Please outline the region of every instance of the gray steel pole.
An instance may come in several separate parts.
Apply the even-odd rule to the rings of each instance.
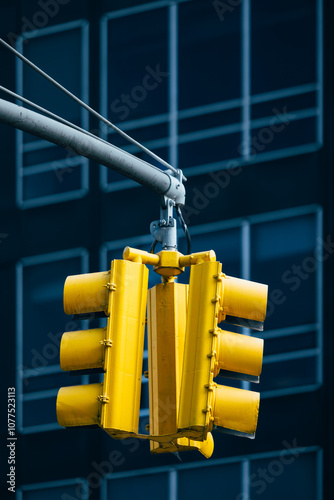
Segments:
[[[0,98],[0,122],[14,127],[60,146],[105,166],[149,188],[157,193],[173,200],[178,204],[185,204],[185,190],[183,184],[177,178],[138,158],[112,145],[107,144],[95,138],[40,114],[4,100]]]

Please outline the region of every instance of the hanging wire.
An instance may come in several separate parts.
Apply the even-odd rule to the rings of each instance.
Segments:
[[[69,97],[71,98],[94,116],[111,128],[123,137],[160,163],[175,173],[178,173],[178,171],[168,163],[164,160],[127,134],[97,112],[68,90],[24,56],[13,47],[2,39],[0,37],[0,43],[6,48],[12,52],[24,62],[45,78],[63,92]]]
[[[175,208],[180,222],[185,234],[187,241],[187,255],[190,255],[191,253],[191,239],[189,231],[182,214],[181,208],[178,204]]]
[[[10,90],[0,85],[0,90],[7,94],[37,110],[58,121],[70,127],[104,143],[109,145],[109,143],[101,138],[72,123],[63,118],[40,106],[29,100]]]
[[[151,246],[150,251],[151,254],[154,254],[155,249],[158,242],[157,240],[154,240]]]

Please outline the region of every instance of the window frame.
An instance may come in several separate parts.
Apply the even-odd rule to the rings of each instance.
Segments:
[[[72,479],[65,479],[45,482],[23,485],[18,488],[16,492],[17,500],[24,500],[24,492],[37,491],[43,489],[51,489],[58,488],[75,485],[83,485],[82,492],[80,495],[81,500],[89,500],[89,484],[86,478],[74,478]]]
[[[169,93],[169,109],[167,114],[153,116],[116,123],[124,131],[161,123],[168,123],[169,131],[168,136],[158,141],[148,141],[144,143],[149,149],[163,145],[168,146],[168,161],[178,169],[178,146],[202,138],[210,138],[240,132],[242,148],[241,155],[230,159],[187,167],[182,170],[188,177],[235,167],[251,165],[318,151],[323,146],[323,0],[316,0],[316,17],[316,73],[317,77],[315,82],[280,89],[252,95],[251,90],[251,0],[243,0],[240,5],[241,13],[241,25],[240,29],[241,41],[241,94],[240,98],[182,110],[178,110],[178,5],[192,0],[162,0],[105,13],[100,19],[100,60],[107,63],[100,66],[100,112],[104,117],[108,115],[108,24],[110,20],[162,8],[169,8],[169,34],[167,39],[170,78]],[[307,144],[297,145],[269,151],[257,152],[255,157],[251,157],[251,132],[258,127],[266,127],[272,123],[273,116],[251,119],[251,108],[253,104],[266,102],[272,99],[302,95],[311,92],[316,92],[316,107],[293,112],[290,122],[314,117],[316,121],[315,141]],[[178,134],[178,121],[183,118],[194,117],[219,110],[240,108],[242,118],[239,123],[233,123],[219,127],[213,127],[189,133]],[[135,187],[137,184],[131,180],[108,182],[108,171],[100,165],[100,189],[106,193]],[[101,126],[101,136],[106,140],[112,140],[112,132]],[[124,147],[125,151],[133,152],[137,150],[130,145]],[[217,14],[217,23],[220,21]]]
[[[81,273],[85,273],[89,272],[89,254],[87,250],[82,247],[28,257],[22,259],[16,263],[16,306],[15,310],[16,330],[16,380],[17,402],[17,429],[22,434],[28,434],[62,429],[57,422],[52,423],[24,426],[23,422],[24,410],[24,403],[29,401],[45,399],[53,397],[58,393],[58,389],[41,390],[32,392],[27,394],[24,393],[24,379],[28,377],[42,377],[48,375],[55,375],[62,372],[59,364],[33,369],[24,368],[23,361],[24,324],[23,317],[23,294],[24,290],[23,273],[25,267],[77,258],[81,259]],[[81,384],[89,383],[89,377],[86,375],[81,375]]]
[[[80,188],[65,192],[24,199],[23,192],[23,187],[24,179],[30,175],[47,172],[54,170],[54,160],[50,160],[42,163],[25,167],[23,165],[23,157],[25,152],[36,151],[55,146],[52,143],[41,140],[35,141],[31,144],[23,142],[23,131],[16,129],[16,203],[19,209],[26,209],[54,204],[84,197],[89,192],[89,160],[79,155],[78,160],[73,168],[81,168],[81,184]],[[73,30],[81,29],[81,93],[80,98],[89,105],[89,23],[84,20],[79,20],[41,29],[26,33],[18,38],[17,43],[17,49],[20,53],[24,53],[24,40],[29,40]],[[23,81],[23,63],[21,59],[16,58],[16,76],[15,81],[16,91],[19,95],[23,95],[24,84]],[[81,123],[81,127],[88,130],[89,126],[89,112],[81,107],[80,111]],[[57,160],[57,165],[61,166],[63,163],[63,168],[68,168],[65,160]],[[24,105],[19,101],[15,101],[20,106]]]
[[[240,497],[248,499],[251,498],[251,482],[250,465],[255,460],[280,458],[283,450],[276,450],[274,451],[262,452],[232,457],[202,461],[178,464],[170,466],[165,466],[120,472],[114,472],[105,476],[101,481],[100,500],[107,500],[108,496],[108,482],[120,479],[128,479],[156,474],[168,473],[168,479],[169,485],[168,494],[169,500],[178,500],[178,473],[187,470],[205,469],[211,467],[228,465],[233,464],[241,464],[240,485]],[[293,452],[300,455],[311,454],[316,454],[316,469],[315,471],[317,495],[315,500],[322,500],[323,486],[322,480],[323,474],[323,450],[318,446],[309,446],[307,447],[300,447],[288,449],[284,448],[285,456],[293,456]]]

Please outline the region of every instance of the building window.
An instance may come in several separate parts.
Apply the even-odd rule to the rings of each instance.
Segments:
[[[17,293],[16,321],[17,327],[17,380],[18,402],[18,428],[22,433],[41,432],[60,428],[56,419],[56,397],[60,386],[73,385],[89,382],[87,376],[79,376],[69,379],[68,374],[62,372],[59,363],[59,356],[60,340],[63,332],[87,328],[87,322],[75,322],[63,312],[62,300],[64,281],[68,275],[78,274],[88,272],[88,252],[82,248],[25,258],[16,265]]]
[[[74,479],[70,479],[33,484],[23,486],[17,490],[17,500],[45,500],[46,498],[49,500],[56,500],[68,498],[79,498],[83,500],[89,500],[89,486],[87,480],[80,478],[76,478]]]
[[[129,477],[121,478],[118,480],[107,483],[107,494],[106,498],[112,498],[116,499],[127,498],[134,498],[141,499],[147,498],[147,492],[148,484],[151,491],[159,492],[159,499],[164,500],[169,500],[168,489],[168,479],[169,481],[168,473],[160,473],[148,475],[144,474],[141,476],[134,477],[129,481]]]
[[[241,473],[241,462],[221,465],[215,465],[208,467],[198,468],[195,473],[193,469],[189,468],[178,471],[177,476],[177,497],[181,499],[189,500],[195,496],[195,491],[199,498],[203,495],[205,496],[205,491],[210,483],[210,492],[218,498],[222,491],[222,485],[224,485],[224,498],[236,499],[240,493]],[[220,481],[216,481],[218,477]]]
[[[16,197],[19,208],[29,208],[83,197],[88,192],[88,160],[65,149],[26,133],[16,130],[17,146],[16,160],[17,182]],[[64,24],[27,33],[18,40],[18,50],[67,88],[87,103],[89,98],[89,27],[86,21],[77,21],[72,23]],[[16,88],[18,93],[83,128],[88,129],[89,125],[88,112],[39,75],[17,58],[16,67]]]
[[[174,0],[147,3],[105,14],[101,20],[101,113],[117,124],[160,156],[182,170],[188,176],[281,158],[314,151],[322,146],[322,70],[322,0],[286,0],[276,6],[264,1],[254,2],[246,0],[223,14],[222,2]],[[111,191],[136,186],[133,181],[125,180],[119,175],[100,168],[101,189]],[[110,129],[102,127],[103,138],[152,163],[150,158],[118,136]],[[137,23],[147,26],[144,34],[134,28]],[[287,51],[290,66],[286,67]],[[127,33],[131,33],[131,44],[129,40]]]
[[[253,280],[270,283],[269,298],[263,338],[265,339],[265,354],[263,372],[259,389],[264,397],[274,394],[297,392],[315,388],[322,383],[322,255],[325,251],[321,245],[322,216],[321,209],[313,212],[295,215],[285,219],[271,219],[253,223],[251,230],[251,275]]]
[[[281,450],[255,454],[247,456],[196,462],[191,462],[187,464],[176,464],[172,467],[160,467],[153,469],[114,473],[103,480],[101,500],[106,500],[111,497],[116,500],[126,497],[131,497],[134,492],[138,500],[146,499],[147,495],[147,483],[155,491],[159,491],[159,498],[170,500],[189,500],[207,495],[208,487],[212,495],[222,498],[222,490],[227,500],[246,498],[260,498],[264,500],[275,500],[283,497],[287,500],[292,500],[301,494],[307,500],[322,500],[322,450],[317,447],[306,447],[289,449],[291,443],[285,442]]]

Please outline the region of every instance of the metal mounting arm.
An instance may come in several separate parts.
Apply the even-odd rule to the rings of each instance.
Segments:
[[[185,205],[185,189],[182,183],[182,177],[168,171],[164,171],[110,144],[105,143],[96,138],[35,112],[4,100],[0,99],[0,122],[14,127],[60,146],[105,166],[149,188],[159,194],[171,200],[177,205]]]

